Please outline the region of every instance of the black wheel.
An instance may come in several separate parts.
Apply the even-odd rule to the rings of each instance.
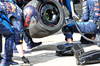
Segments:
[[[43,3],[37,0],[33,0],[29,2],[26,6],[31,5],[37,8],[39,12],[40,18],[40,20],[36,23],[33,25],[32,29],[27,30],[28,33],[31,37],[36,38],[40,38],[45,37],[51,35],[55,33],[61,29],[64,23],[65,17],[64,16],[64,12],[61,6],[58,1],[52,0],[47,0],[47,3],[43,4]]]

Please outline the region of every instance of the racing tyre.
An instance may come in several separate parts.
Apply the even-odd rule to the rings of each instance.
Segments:
[[[62,8],[59,2],[54,0],[47,0],[47,2],[45,3],[43,3],[39,0],[33,0],[29,2],[25,7],[29,5],[31,5],[37,8],[37,9],[39,13],[40,17],[39,21],[35,23],[32,27],[32,29],[30,29],[26,30],[29,35],[34,38],[40,38],[48,36],[53,34],[60,30],[63,26],[65,18],[63,9]]]

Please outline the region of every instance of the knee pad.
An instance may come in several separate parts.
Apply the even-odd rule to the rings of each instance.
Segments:
[[[65,36],[68,32],[70,32],[69,28],[66,27],[68,26],[63,26],[62,31]]]

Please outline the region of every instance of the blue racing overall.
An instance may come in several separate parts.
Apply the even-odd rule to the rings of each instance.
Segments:
[[[23,36],[26,43],[27,43],[27,46],[30,46],[33,45],[33,41],[31,37],[27,35],[26,32],[24,32],[24,30],[22,30],[23,31]],[[19,0],[0,0],[1,2],[10,2],[11,3],[17,4],[19,6],[21,5],[21,7],[22,7],[21,1],[22,2],[22,0],[20,0],[20,3]],[[19,21],[19,23],[20,25],[17,25],[18,22],[18,19],[16,23],[16,19],[15,18],[13,20],[11,20],[11,22],[14,28],[16,28],[19,29],[20,28],[21,29],[22,25],[20,24],[21,22]],[[15,45],[14,45],[14,50],[17,50]],[[0,52],[0,54],[2,52],[2,48]],[[17,30],[15,29],[15,34]],[[16,38],[16,35],[19,35],[17,34],[15,35],[15,38]],[[14,21],[13,23],[12,21]],[[1,47],[2,45],[0,45]],[[15,44],[17,44],[15,43]],[[18,28],[17,27],[18,27]],[[18,33],[18,32],[17,32]]]
[[[22,10],[15,4],[14,4],[7,2],[0,2],[0,13],[2,17],[2,19],[5,19],[3,20],[8,21],[6,22],[13,25],[14,33],[13,31],[14,37],[15,38],[11,41],[15,42],[15,44],[22,44],[22,26],[23,28],[22,23]],[[9,51],[7,50],[5,50],[4,53],[8,54],[9,56],[8,55],[6,59],[10,59],[8,58],[10,56],[9,53],[6,53]],[[9,44],[6,44],[5,47],[5,49],[9,49],[6,47],[12,48],[14,47],[9,47]],[[3,32],[8,34],[8,31],[7,33],[5,29],[5,32]],[[12,57],[10,57],[11,60]],[[5,60],[5,55],[4,58]],[[6,24],[6,23],[5,22],[5,24]],[[6,25],[6,27],[7,27],[7,26]],[[9,36],[10,36],[10,35],[9,34]],[[1,36],[0,35],[0,37],[1,37]],[[0,51],[1,51],[1,50],[0,49]],[[12,52],[13,54],[13,51]],[[11,54],[11,53],[10,52],[10,54]]]
[[[14,33],[15,37],[15,41],[14,39],[16,45],[17,44],[22,44],[22,26],[23,28],[22,21],[22,10],[15,4],[5,2],[2,4],[0,4],[1,8],[0,13],[1,13],[6,17],[4,19],[8,20],[9,18],[10,20],[10,25],[11,23],[14,29],[14,31],[15,35]],[[7,16],[8,19],[6,19]],[[3,8],[4,7],[6,8]]]
[[[0,39],[2,39],[2,36],[1,35],[3,35],[6,38],[6,41],[5,40],[4,55],[3,55],[3,59],[8,61],[8,60],[12,60],[12,57],[13,57],[14,32],[13,32],[13,29],[9,23],[9,22],[1,17],[3,15],[0,13]],[[1,44],[0,45],[1,45]],[[1,48],[0,48],[1,49]],[[1,51],[1,50],[0,51]]]
[[[18,19],[17,22],[15,22],[16,19],[15,18],[12,20],[11,21],[14,21],[14,22],[11,22],[14,28],[16,28],[15,30],[15,33],[16,33],[16,31],[18,31],[19,28],[22,28],[20,26],[22,26],[22,23],[19,21],[19,23],[20,25],[17,25]],[[0,2],[10,2],[11,3],[17,4],[17,1],[16,0],[0,0]],[[1,44],[0,44],[0,55],[2,53],[2,39],[1,38],[2,38],[2,35],[0,35],[0,42]],[[17,34],[15,34],[15,38]],[[14,46],[16,50],[15,44]],[[18,29],[17,26],[18,26]],[[17,33],[19,33],[17,32]],[[5,17],[6,18],[6,17]],[[17,29],[17,30],[16,29]]]
[[[82,22],[78,22],[76,23],[82,32],[85,33],[95,32],[97,29],[97,25],[94,23],[97,22],[99,17],[98,14],[100,13],[99,9],[99,5],[98,0],[85,0],[83,3],[83,7],[82,10],[83,8]],[[74,32],[78,32],[77,27],[76,29],[75,23],[71,23],[73,24],[68,24],[65,29],[66,31],[66,33],[63,33],[66,35],[65,40],[68,38],[72,38],[72,33]]]

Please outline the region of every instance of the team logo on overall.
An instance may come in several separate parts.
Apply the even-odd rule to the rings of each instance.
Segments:
[[[24,26],[28,26],[31,19],[31,18],[30,14],[34,11],[32,10],[30,10],[26,16],[25,22]]]

